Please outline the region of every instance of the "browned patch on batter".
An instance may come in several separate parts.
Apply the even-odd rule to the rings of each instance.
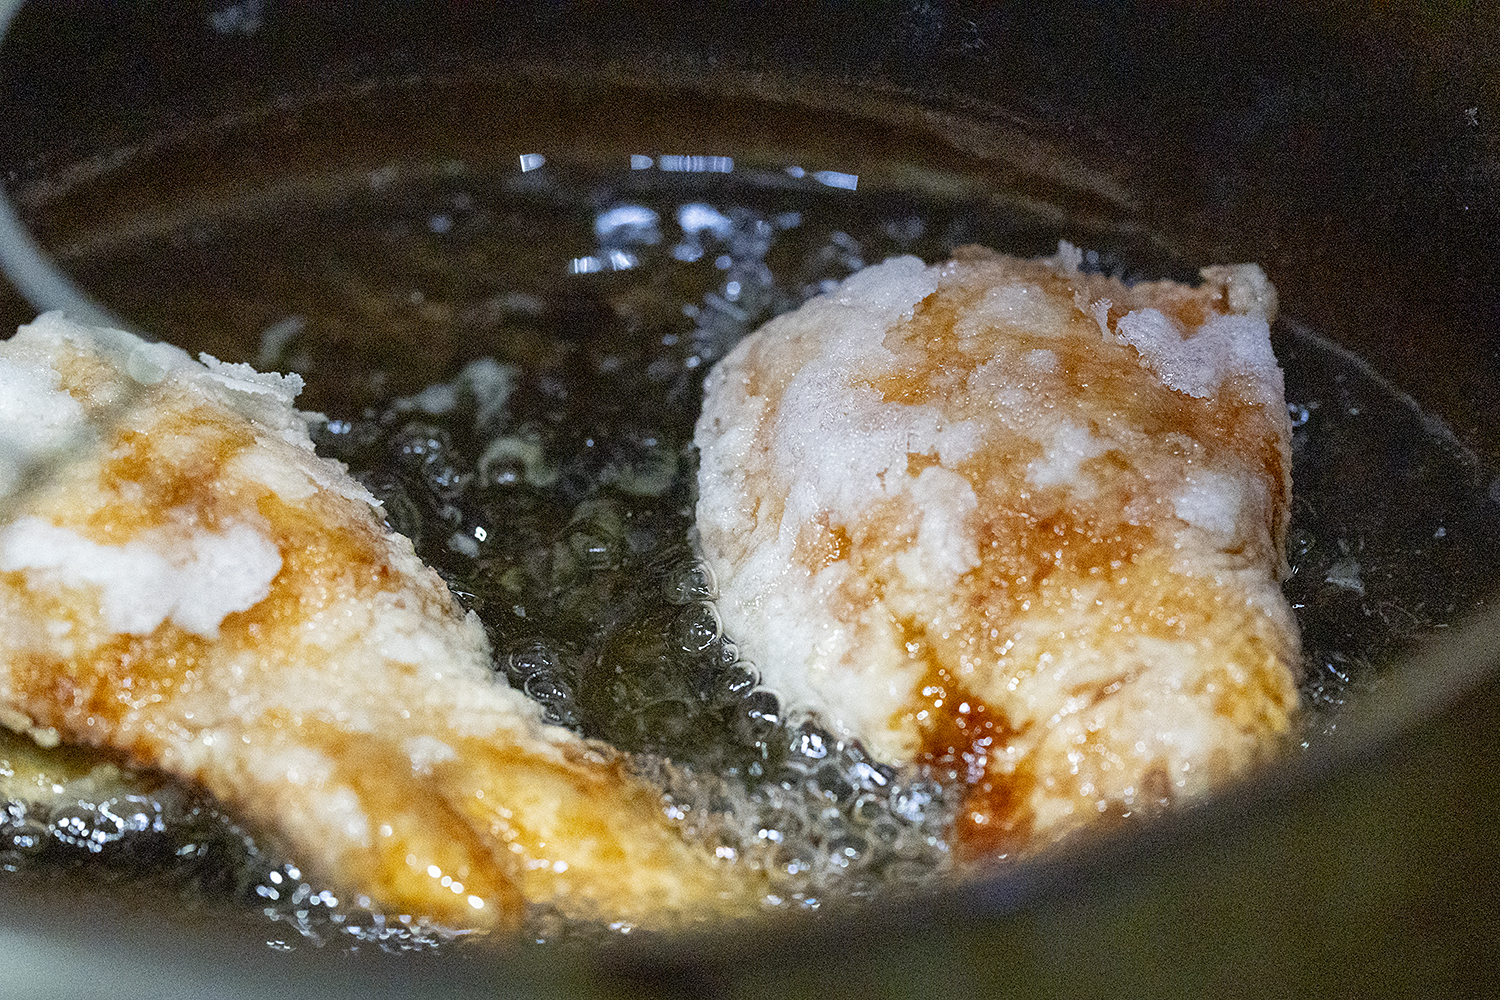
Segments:
[[[1002,753],[1009,742],[1024,731],[1013,728],[1004,713],[979,698],[959,680],[929,640],[925,629],[913,620],[904,618],[898,625],[909,655],[926,663],[918,705],[905,709],[915,712],[921,731],[921,745],[917,760],[944,782],[966,786],[952,837],[960,860],[1006,855],[1021,848],[1030,839],[1034,817],[1029,799],[1034,787],[1034,776],[1024,762],[1009,774],[991,767],[992,757]]]
[[[168,623],[146,636],[122,635],[78,658],[66,660],[49,653],[28,652],[14,656],[12,674],[15,699],[38,724],[57,728],[69,741],[95,746],[110,744],[128,755],[133,764],[149,764],[164,743],[181,734],[168,723],[169,713],[162,713],[163,725],[140,727],[139,720],[157,715],[160,705],[199,684],[207,642]],[[128,738],[121,738],[124,721],[135,720]]]
[[[345,787],[354,793],[368,821],[373,850],[360,850],[354,840],[338,865],[344,883],[361,887],[391,911],[426,915],[452,927],[495,921],[501,926],[516,926],[526,906],[515,879],[525,857],[508,849],[508,837],[465,814],[462,796],[444,794],[443,765],[433,775],[419,774],[398,744],[369,733],[349,733],[320,720],[303,720],[291,735],[297,745],[320,751],[332,765],[331,787]],[[472,748],[464,747],[466,767],[473,766]],[[478,909],[470,903],[470,895],[483,901]]]
[[[916,405],[947,397],[960,390],[964,381],[984,358],[967,356],[960,349],[956,326],[959,315],[972,307],[979,293],[968,285],[943,285],[915,305],[911,316],[895,322],[882,343],[897,356],[895,371],[871,382],[871,387],[881,394],[883,402]]]
[[[58,387],[73,397],[83,408],[91,420],[96,419],[99,414],[128,399],[139,389],[137,384],[129,381],[122,383],[116,368],[93,351],[81,350],[71,344],[60,350],[56,369],[58,373]]]
[[[471,739],[457,743],[458,758],[436,765],[432,777],[496,847],[515,860],[515,877],[529,899],[549,899],[564,893],[592,900],[606,912],[627,895],[620,882],[653,870],[649,856],[654,849],[666,853],[668,830],[661,816],[659,800],[645,793],[612,753],[602,759],[597,752],[573,760],[584,748],[576,745],[560,762],[517,748]]]
[[[744,873],[712,864],[683,842],[664,821],[659,794],[631,776],[623,758],[604,746],[574,742],[561,747],[560,759],[536,751],[468,737],[453,742],[457,757],[433,766],[430,781],[486,841],[527,900],[565,902],[571,913],[607,919],[636,920],[649,910],[678,906],[687,898],[698,911],[740,906],[752,881]]]
[[[952,363],[963,358],[957,347],[955,324],[960,312],[973,296],[965,290],[941,287],[914,305],[912,316],[898,321],[885,336],[884,345],[898,356],[897,370],[871,383],[884,402],[917,405],[925,403],[940,395],[946,387],[942,375],[954,376],[961,374]]]
[[[833,563],[846,559],[850,553],[851,539],[847,529],[841,525],[830,525],[829,515],[825,512],[812,521],[802,524],[792,555],[793,559],[802,565],[811,573],[815,574]]]
[[[221,488],[224,466],[245,448],[255,445],[253,432],[240,419],[205,407],[205,414],[174,413],[165,416],[147,431],[125,430],[112,443],[98,481],[101,487],[121,500],[96,509],[86,522],[88,536],[101,544],[125,544],[141,531],[162,525],[175,513],[191,511],[195,526],[217,531],[243,504],[243,498]],[[170,444],[172,451],[164,455],[161,444]]]
[[[907,474],[913,477],[917,477],[928,468],[942,465],[939,456],[929,453],[923,454],[907,452]]]
[[[358,600],[402,586],[386,554],[383,529],[370,515],[351,516],[345,500],[322,493],[295,507],[268,490],[260,495],[256,508],[271,526],[271,533],[282,553],[283,567],[270,596],[245,615],[262,616],[266,622],[292,620],[317,611],[335,594]],[[447,593],[435,587],[413,592],[431,600],[447,600]],[[243,619],[248,626],[253,618]]]

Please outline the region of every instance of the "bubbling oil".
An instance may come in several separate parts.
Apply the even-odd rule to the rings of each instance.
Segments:
[[[1060,236],[1089,247],[1084,266],[1126,277],[1190,278],[1194,268],[1111,233],[1058,231],[1055,220],[1009,206],[859,189],[858,177],[796,166],[747,168],[722,157],[625,156],[609,161],[525,154],[511,170],[452,162],[424,172],[383,171],[294,204],[238,208],[93,244],[70,269],[139,324],[192,347],[203,328],[240,331],[259,351],[235,359],[302,373],[310,385],[302,403],[327,412],[314,437],[320,451],[346,462],[490,634],[497,677],[537,701],[548,720],[629,752],[635,771],[663,789],[663,806],[685,835],[769,876],[768,909],[818,909],[951,875],[946,835],[957,804],[920,768],[893,768],[807,719],[788,718],[718,623],[715,582],[692,550],[695,455],[691,443],[704,374],[748,331],[871,263],[908,252],[934,262],[970,241],[1022,256],[1053,251]],[[1295,429],[1291,599],[1305,638],[1303,746],[1325,739],[1395,652],[1473,609],[1500,568],[1500,512],[1487,495],[1488,472],[1358,360],[1291,322],[1273,330]],[[154,776],[117,771],[112,785],[61,784],[47,797],[13,780],[0,822],[0,866],[19,873],[98,869],[205,899],[233,900],[261,916],[273,947],[318,943],[403,950],[447,945],[436,928],[333,895],[190,792]],[[538,909],[528,930],[538,940],[590,939],[609,930],[570,925]]]

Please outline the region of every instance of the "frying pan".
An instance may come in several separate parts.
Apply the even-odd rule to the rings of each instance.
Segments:
[[[1122,829],[942,891],[902,895],[859,910],[787,917],[753,929],[588,948],[468,948],[434,956],[269,950],[264,930],[207,910],[185,913],[99,889],[0,880],[0,923],[16,995],[174,995],[572,993],[627,996],[647,987],[699,995],[981,993],[1001,995],[1326,993],[1360,996],[1479,987],[1494,977],[1500,782],[1497,583],[1500,578],[1500,169],[1500,17],[1421,4],[1303,6],[1064,4],[1026,11],[1007,5],[930,3],[369,5],[328,11],[249,0],[125,11],[108,4],[27,5],[0,50],[0,170],[26,236],[69,277],[59,284],[46,264],[0,294],[0,316],[8,326],[47,306],[93,309],[225,358],[254,360],[257,339],[278,308],[263,297],[208,323],[204,272],[89,269],[91,247],[220,205],[289,196],[284,186],[382,169],[495,161],[535,150],[733,156],[738,165],[812,164],[858,180],[867,195],[951,200],[1012,221],[1018,250],[1061,236],[1121,252],[1142,273],[1173,273],[1185,263],[1258,259],[1282,293],[1278,349],[1303,357],[1353,356],[1340,371],[1395,402],[1377,436],[1415,420],[1471,499],[1460,553],[1402,567],[1443,605],[1382,642],[1365,684],[1282,764],[1205,804],[1144,828]],[[353,371],[410,329],[335,340]],[[1334,464],[1336,477],[1381,476],[1385,465]]]

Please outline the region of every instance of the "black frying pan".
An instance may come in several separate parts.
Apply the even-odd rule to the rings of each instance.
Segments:
[[[418,387],[476,351],[461,325],[433,332],[431,315],[365,308],[346,300],[349,266],[318,269],[343,245],[352,259],[412,207],[348,202],[346,180],[386,169],[395,183],[420,187],[455,162],[482,173],[531,150],[583,162],[628,151],[734,157],[737,172],[805,163],[855,177],[869,202],[940,205],[945,227],[916,248],[935,257],[949,241],[991,237],[1013,252],[1044,252],[1059,235],[1101,249],[1129,273],[1180,276],[1196,262],[1258,259],[1278,283],[1285,317],[1275,334],[1295,397],[1376,415],[1377,452],[1361,447],[1358,419],[1327,426],[1297,470],[1305,525],[1320,517],[1369,546],[1364,596],[1326,586],[1330,563],[1309,559],[1293,594],[1343,605],[1327,619],[1305,619],[1320,710],[1305,735],[1310,747],[1217,801],[1144,829],[1123,829],[958,887],[716,936],[617,943],[597,950],[464,948],[433,956],[338,955],[336,949],[271,952],[264,928],[217,914],[178,914],[118,893],[0,880],[0,916],[24,975],[84,993],[109,976],[126,992],[276,991],[300,983],[312,992],[625,991],[644,983],[733,996],[766,992],[1255,993],[1331,988],[1348,995],[1489,978],[1495,885],[1497,623],[1489,605],[1500,570],[1500,317],[1496,19],[1408,5],[1359,19],[1340,12],[1062,6],[1035,13],[998,5],[554,5],[313,11],[266,2],[128,12],[106,5],[27,6],[0,52],[0,163],[20,219],[93,301],[150,332],[231,359],[254,360],[264,329],[292,310],[311,317],[310,361],[347,374],[311,403],[331,410],[362,405],[366,370],[392,369]],[[1462,544],[1417,546],[1391,526],[1422,505],[1440,505]],[[430,294],[476,295],[473,272],[434,265]],[[27,320],[31,306],[0,291],[5,323]],[[1406,476],[1372,504],[1365,484]],[[209,233],[201,249],[183,249],[195,229]],[[227,240],[226,216],[250,220]]]

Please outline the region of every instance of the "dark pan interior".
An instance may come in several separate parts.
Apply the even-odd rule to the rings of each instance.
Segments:
[[[2,930],[28,946],[39,971],[63,955],[80,981],[129,952],[159,956],[186,994],[210,981],[268,990],[297,979],[328,993],[419,988],[443,994],[486,982],[518,990],[618,992],[669,984],[696,994],[888,992],[926,982],[990,993],[1255,992],[1255,981],[1370,996],[1405,982],[1464,982],[1494,966],[1495,944],[1480,932],[1496,885],[1496,627],[1489,597],[1500,561],[1500,283],[1496,19],[1399,6],[1359,20],[1330,5],[1291,20],[1268,10],[1058,7],[1039,14],[983,5],[823,3],[797,7],[516,4],[504,11],[414,7],[337,16],[266,2],[129,13],[108,5],[29,8],[17,21],[0,59],[0,165],[25,220],[92,296],[146,329],[232,360],[254,360],[259,333],[293,308],[314,317],[330,251],[293,252],[361,232],[356,220],[325,228],[312,207],[339,203],[338,186],[394,166],[407,179],[454,162],[497,171],[527,149],[566,150],[582,161],[627,149],[735,156],[738,165],[808,163],[859,176],[863,191],[971,206],[963,232],[1003,231],[1013,251],[1040,252],[1059,236],[1116,250],[1140,273],[1179,275],[1192,262],[1259,259],[1282,292],[1278,350],[1311,397],[1359,410],[1362,386],[1391,409],[1364,416],[1397,456],[1436,435],[1448,465],[1401,489],[1411,506],[1455,484],[1474,526],[1458,554],[1432,547],[1389,573],[1410,589],[1375,630],[1380,661],[1346,712],[1330,711],[1310,752],[1222,800],[1172,820],[1004,870],[945,895],[893,900],[868,912],[781,921],[756,933],[622,944],[597,953],[535,948],[501,956],[478,948],[433,959],[274,953],[198,917],[157,919],[107,893],[62,899],[34,886],[0,884]],[[294,237],[261,267],[267,278],[226,288],[222,259],[182,277],[125,254],[91,267],[113,247],[190,230],[193,219],[272,218],[284,205]],[[419,336],[438,374],[469,350],[461,328],[434,335],[422,315],[384,309],[325,324],[324,348],[352,371],[315,406],[358,405],[361,365]],[[1359,505],[1362,479],[1391,475],[1389,463],[1347,456],[1334,429],[1323,436],[1318,503],[1372,538],[1392,516]],[[1362,357],[1369,367],[1318,369],[1337,354],[1309,330]],[[0,319],[24,322],[29,307],[0,288]],[[440,272],[454,299],[471,292],[474,274]],[[116,973],[124,991],[150,992],[132,964]],[[1435,614],[1414,615],[1423,587],[1442,597]]]

